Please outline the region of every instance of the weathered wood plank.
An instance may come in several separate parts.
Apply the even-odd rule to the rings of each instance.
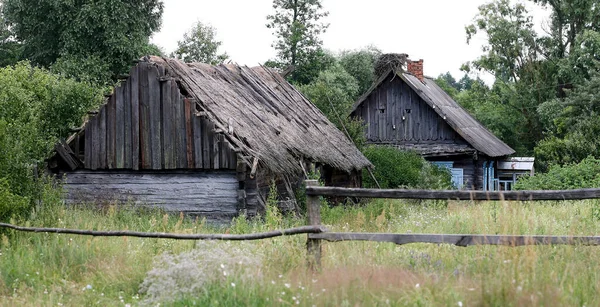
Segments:
[[[157,67],[153,65],[148,65],[148,86],[149,98],[150,120],[150,131],[151,153],[151,161],[152,169],[162,169],[162,147],[161,132],[162,128],[161,119],[161,103],[159,75],[159,72]]]
[[[309,237],[307,241],[307,262],[309,269],[316,270],[320,269],[321,263],[321,252],[322,254],[321,239]],[[321,216],[320,211],[321,203],[318,196],[310,195],[307,198],[307,224],[313,226],[317,226],[321,225]],[[306,180],[305,182],[307,187],[313,187],[319,184],[317,180]]]
[[[211,169],[212,166],[211,161],[211,151],[212,145],[211,147],[210,140],[211,132],[214,126],[210,124],[210,122],[206,119],[202,119],[202,139],[203,145],[202,143],[203,167],[205,169]]]
[[[194,152],[193,131],[193,127],[192,118],[194,118],[194,112],[191,101],[187,97],[184,99],[185,121],[186,130],[185,128],[186,143],[186,159],[188,167],[191,168],[195,165],[194,163],[193,150]]]
[[[182,169],[187,168],[187,158],[186,133],[185,110],[183,98],[180,93],[175,81],[172,81],[171,84],[172,99],[174,107],[175,125],[175,139],[176,143],[175,148],[176,154],[177,168]]]
[[[201,124],[202,119],[198,117],[193,116],[191,120],[193,121],[193,127],[194,153],[195,163],[194,167],[198,169],[203,169],[202,142],[202,122]]]
[[[97,116],[99,121],[98,130],[97,132],[99,140],[99,146],[98,153],[99,157],[98,168],[103,169],[107,168],[107,134],[106,123],[107,119],[106,117],[106,113],[107,106],[105,105],[99,109],[99,113]]]
[[[116,126],[115,133],[116,143],[115,147],[116,155],[116,168],[120,169],[124,168],[125,152],[125,123],[124,125],[125,118],[123,90],[123,87],[120,85],[115,88],[114,96],[115,94],[116,110]]]
[[[132,156],[132,115],[131,92],[131,82],[127,81],[123,84],[123,98],[124,120],[124,168],[128,169],[132,169],[132,165],[133,161]]]
[[[412,190],[390,189],[374,189],[352,188],[328,187],[315,187],[311,186],[306,188],[306,195],[334,196],[345,197],[376,198],[403,199],[431,199],[454,200],[511,200],[522,201],[545,200],[569,200],[592,199],[600,199],[600,189],[596,188],[588,189],[558,190],[509,191],[498,192],[482,191],[454,190]]]
[[[140,119],[140,148],[141,154],[140,156],[142,169],[152,169],[152,150],[150,136],[150,120],[151,122],[150,113],[149,88],[148,70],[149,72],[149,64],[145,63],[141,63],[138,65],[139,71],[139,89]]]
[[[91,124],[88,118],[88,121],[85,127],[84,138],[85,138],[84,143],[84,162],[85,168],[91,168],[92,150],[92,140],[91,142],[92,136],[91,137],[92,131]]]
[[[212,148],[213,150],[212,155],[213,169],[219,169],[220,167],[220,153],[219,142],[219,138],[217,133],[212,133],[212,143],[213,141]]]
[[[491,235],[483,234],[477,235],[465,234],[402,234],[380,233],[341,233],[327,232],[329,233],[310,234],[308,239],[315,239],[326,240],[331,242],[346,241],[361,241],[388,242],[402,245],[412,243],[420,243],[451,244],[463,247],[477,245],[494,245],[515,246],[538,245],[584,245],[595,246],[600,245],[600,236],[554,236],[534,235],[530,236],[512,235]]]
[[[99,118],[97,115],[92,118],[91,119],[90,123],[89,123],[91,127],[92,145],[91,152],[92,152],[91,167],[92,170],[96,170],[98,168],[99,162],[99,150],[98,119]]]
[[[176,167],[175,147],[174,120],[172,102],[171,86],[170,82],[160,82],[161,88],[161,99],[162,121],[162,133],[163,163],[165,169],[175,169]]]
[[[115,96],[114,91],[108,100],[108,103],[106,104],[107,116],[106,120],[107,130],[107,168],[112,169],[116,167],[116,153],[115,149],[116,143],[116,131],[115,133],[116,125],[116,107]]]
[[[131,128],[132,132],[131,145],[132,149],[131,153],[132,157],[132,168],[137,171],[140,167],[140,101],[139,72],[139,68],[140,67],[136,66],[131,69],[129,81],[130,85],[131,113]]]

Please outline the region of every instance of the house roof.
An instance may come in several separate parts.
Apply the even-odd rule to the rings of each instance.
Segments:
[[[398,77],[411,87],[417,94],[463,138],[474,148],[490,157],[497,157],[510,155],[515,153],[515,151],[489,131],[454,100],[429,77],[424,77],[422,82],[413,75],[407,72],[390,70],[383,74],[371,87],[368,91],[357,100],[353,107],[353,113],[389,76]]]
[[[235,65],[223,65],[213,66],[201,63],[185,63],[176,59],[157,57],[149,57],[149,61],[165,68],[166,75],[175,78],[184,92],[195,100],[199,109],[221,130],[230,142],[241,150],[243,154],[257,158],[260,164],[275,172],[288,174],[302,172],[300,158],[326,164],[335,168],[347,171],[358,170],[372,165],[345,135],[330,122],[320,110],[277,73],[261,66],[252,68]]]

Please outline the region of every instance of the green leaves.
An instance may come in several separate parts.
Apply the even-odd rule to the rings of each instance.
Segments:
[[[0,192],[10,196],[15,205],[15,210],[19,210],[22,199],[36,200],[43,189],[38,189],[40,182],[34,173],[35,169],[45,169],[44,161],[49,155],[58,139],[68,136],[70,127],[76,127],[80,125],[86,112],[100,103],[102,97],[99,88],[94,87],[87,83],[81,83],[52,74],[46,70],[34,67],[26,62],[22,62],[15,66],[0,69]],[[4,205],[0,199],[0,219],[7,214]]]
[[[277,51],[277,66],[284,68],[291,65],[297,68],[308,65],[315,56],[321,50],[322,42],[319,36],[326,31],[328,24],[319,21],[324,17],[328,16],[328,12],[322,10],[321,0],[273,0],[274,15],[267,15],[267,28],[272,29],[276,39],[272,45]],[[296,81],[296,73],[292,73],[291,81]]]
[[[60,0],[52,1],[22,0],[7,0],[3,2],[2,11],[7,23],[15,38],[23,47],[22,57],[28,59],[35,64],[50,68],[59,58],[66,57],[55,70],[82,80],[102,80],[102,82],[110,82],[110,77],[127,72],[133,60],[143,56],[147,48],[149,36],[160,27],[163,5],[160,0],[125,1],[121,0],[86,0],[80,1]],[[104,70],[97,69],[84,73],[70,67],[86,58],[93,58]],[[66,61],[74,64],[65,65]]]
[[[200,62],[215,65],[219,64],[225,61],[229,56],[225,53],[219,54],[218,50],[222,43],[216,39],[216,29],[210,25],[206,25],[199,21],[188,31],[184,35],[183,40],[178,41],[178,47],[171,56],[181,59],[185,62]]]

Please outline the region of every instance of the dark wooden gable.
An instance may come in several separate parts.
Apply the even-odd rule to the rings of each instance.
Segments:
[[[236,155],[223,135],[216,132],[215,125],[200,115],[196,108],[196,103],[182,94],[175,79],[167,77],[162,67],[145,62],[141,62],[131,69],[129,78],[115,87],[114,91],[97,113],[91,116],[75,144],[80,144],[75,149],[83,159],[85,169],[144,169],[148,170],[177,169],[236,169]]]
[[[373,144],[381,144],[398,145],[410,149],[414,149],[425,154],[436,152],[450,151],[454,152],[472,150],[471,146],[438,114],[407,84],[398,76],[392,74],[380,84],[354,111],[352,115],[362,118],[366,125],[366,132],[367,142]]]

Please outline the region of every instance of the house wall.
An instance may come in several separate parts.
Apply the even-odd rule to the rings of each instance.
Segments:
[[[94,171],[88,170],[79,170],[64,174],[64,199],[67,204],[122,205],[132,204],[139,207],[150,208],[159,208],[169,212],[177,213],[181,212],[191,217],[206,218],[208,222],[217,223],[228,222],[238,214],[238,183],[235,171],[226,170],[212,171],[145,171],[111,170]]]
[[[366,134],[367,142],[373,144],[388,144],[403,145],[422,148],[434,147],[441,151],[445,148],[451,151],[456,147],[461,150],[468,144],[411,88],[398,76],[387,79],[354,111],[353,115],[363,119],[366,125]]]
[[[432,162],[452,162],[452,168],[458,169],[462,169],[463,175],[463,184],[462,189],[481,189],[481,179],[478,176],[477,170],[478,170],[477,166],[479,161],[473,159],[473,155],[462,155],[460,156],[440,157],[426,158],[427,161]]]

